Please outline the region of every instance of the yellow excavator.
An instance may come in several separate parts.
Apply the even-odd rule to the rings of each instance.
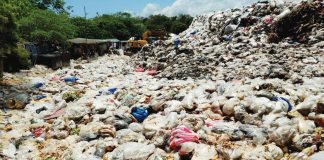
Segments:
[[[159,29],[157,30],[150,30],[143,33],[142,37],[135,37],[130,40],[128,40],[127,45],[127,50],[125,51],[130,51],[134,53],[140,51],[144,45],[145,46],[147,44],[151,44],[153,42],[157,40],[164,40],[165,35],[166,33],[165,29]]]

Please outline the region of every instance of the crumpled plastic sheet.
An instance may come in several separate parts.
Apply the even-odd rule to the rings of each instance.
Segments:
[[[169,141],[170,148],[175,150],[180,148],[179,147],[184,143],[187,142],[198,142],[199,140],[199,135],[192,131],[188,128],[184,126],[179,126],[171,130],[171,137]]]

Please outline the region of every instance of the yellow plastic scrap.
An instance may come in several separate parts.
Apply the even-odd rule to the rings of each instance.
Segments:
[[[283,160],[284,159],[288,159],[290,157],[289,153],[285,153],[284,156]]]
[[[40,100],[32,100],[31,103],[34,104],[46,102],[48,102],[52,99],[50,98],[44,98]]]
[[[312,155],[314,152],[315,154],[315,152],[317,148],[316,144],[315,146],[314,144],[313,146],[306,148],[301,152],[305,154],[308,156]]]
[[[304,118],[304,116],[297,111],[295,110],[296,111],[292,111],[288,112],[288,116],[295,118]]]

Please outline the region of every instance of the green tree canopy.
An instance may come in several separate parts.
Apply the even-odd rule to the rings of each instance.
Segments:
[[[21,34],[22,38],[28,41],[43,43],[51,43],[60,45],[64,45],[67,43],[67,39],[74,37],[76,28],[71,22],[67,14],[63,13],[56,13],[52,11],[48,10],[34,10],[30,15],[23,18],[19,21],[19,30]]]
[[[64,0],[29,0],[34,6],[38,7],[38,8],[43,10],[50,9],[59,13],[61,13],[65,12],[64,6],[65,4]]]
[[[88,20],[82,17],[73,17],[75,18],[71,18],[71,21],[74,26],[76,26],[76,35],[74,36],[81,38],[86,38],[99,39],[103,39],[112,36],[110,32],[108,32],[101,30],[97,24],[92,20]]]
[[[5,5],[6,4],[0,4],[0,45],[0,61],[9,56],[10,57],[16,57],[22,67],[27,67],[30,62],[28,53],[22,48],[17,46],[19,39],[17,32],[17,27],[16,25],[14,16],[10,11]],[[0,66],[0,78],[2,78],[3,66]]]
[[[167,31],[171,31],[170,30],[172,23],[171,19],[168,17],[164,15],[152,15],[148,17],[149,18],[144,19],[144,22],[148,29],[152,30],[159,29],[163,29],[163,28],[167,30]]]
[[[186,24],[179,21],[174,21],[172,24],[171,28],[171,32],[177,34],[178,34],[187,29],[188,27]]]
[[[17,45],[18,39],[19,41],[16,28],[17,29],[14,18],[13,14],[3,5],[0,5],[0,45],[0,56],[2,57],[8,54],[11,54],[16,47]]]

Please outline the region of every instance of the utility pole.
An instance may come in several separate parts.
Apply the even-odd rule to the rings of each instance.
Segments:
[[[84,5],[84,11],[85,19],[87,19],[86,7]]]
[[[84,47],[83,50],[85,58],[88,59],[88,53],[87,40],[88,36],[87,38],[87,26],[84,27],[86,27],[85,30],[85,43],[83,47]],[[86,24],[87,25],[88,25],[87,22],[88,24],[87,19],[87,15],[86,8],[84,5],[84,16]]]
[[[84,17],[86,21],[87,24],[87,16],[86,7],[84,5]],[[87,33],[85,33],[86,42],[87,44]],[[87,32],[87,29],[84,31]]]

